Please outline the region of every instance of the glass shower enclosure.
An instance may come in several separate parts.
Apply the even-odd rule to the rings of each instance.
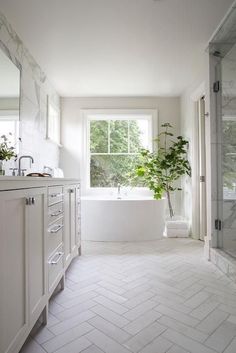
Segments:
[[[221,151],[221,176],[220,180],[222,181],[222,209],[223,213],[222,234],[222,249],[230,255],[236,257],[236,44],[234,44],[221,60],[221,113],[221,132],[222,136]]]
[[[236,258],[236,8],[234,7],[227,17],[217,33],[216,33],[210,46],[211,55],[213,55],[217,63],[215,67],[215,81],[213,85],[213,90],[216,95],[215,103],[216,107],[216,125],[217,147],[217,173],[216,177],[217,181],[217,205],[218,219],[215,220],[215,227],[218,231],[217,243],[217,247],[222,249],[226,253]]]

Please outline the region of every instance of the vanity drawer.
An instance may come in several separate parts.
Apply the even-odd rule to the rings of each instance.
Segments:
[[[48,187],[48,204],[49,206],[59,202],[63,201],[63,186],[54,186],[52,187]]]
[[[64,254],[62,245],[60,245],[56,250],[50,257],[48,261],[48,284],[49,292],[52,292],[55,288],[60,280],[63,272]]]
[[[50,224],[56,221],[63,216],[64,211],[63,206],[63,202],[58,202],[60,203],[57,203],[48,207],[48,224]]]
[[[62,243],[63,237],[63,225],[64,227],[63,221],[63,217],[56,222],[51,225],[48,229],[48,255],[49,255]]]

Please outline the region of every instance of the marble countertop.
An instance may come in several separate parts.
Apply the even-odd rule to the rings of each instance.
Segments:
[[[39,187],[43,187],[61,185],[75,184],[80,183],[80,179],[70,178],[63,178],[41,177],[28,177],[0,176],[0,191],[12,190],[17,189],[21,189]]]

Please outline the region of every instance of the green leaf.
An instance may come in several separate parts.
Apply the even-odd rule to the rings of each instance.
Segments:
[[[143,167],[139,167],[136,171],[138,176],[144,176],[145,174],[145,168]]]
[[[177,190],[181,190],[181,188],[176,187],[176,182],[181,177],[185,175],[191,176],[191,168],[187,156],[186,148],[188,145],[188,141],[181,136],[177,136],[174,140],[169,138],[175,136],[167,130],[173,126],[169,123],[165,123],[160,126],[165,130],[160,132],[154,141],[158,142],[156,150],[153,152],[146,150],[142,150],[140,154],[141,159],[136,166],[136,177],[142,177],[145,186],[149,187],[154,193],[154,198],[158,199],[162,198],[164,193],[168,193]]]

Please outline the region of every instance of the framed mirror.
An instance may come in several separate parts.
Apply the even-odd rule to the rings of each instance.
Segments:
[[[0,136],[5,135],[11,140],[11,144],[16,147],[16,151],[18,152],[19,125],[20,117],[20,79],[21,73],[19,69],[12,61],[3,51],[0,47]]]

